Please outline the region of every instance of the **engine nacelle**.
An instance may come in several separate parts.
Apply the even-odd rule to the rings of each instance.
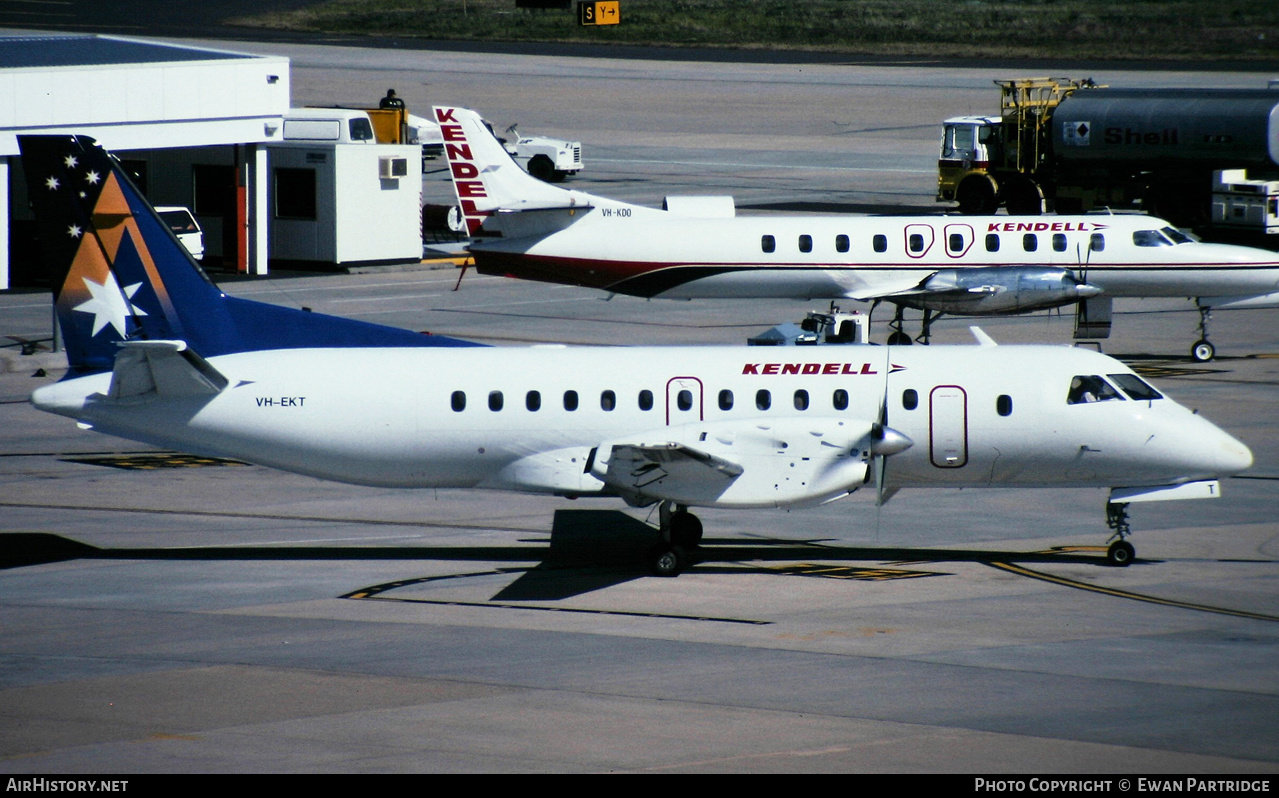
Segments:
[[[1069,270],[1037,267],[990,267],[992,268],[948,269],[939,270],[924,281],[916,291],[892,301],[912,307],[962,315],[989,315],[1025,312],[1062,306],[1102,294],[1102,289],[1078,280]]]

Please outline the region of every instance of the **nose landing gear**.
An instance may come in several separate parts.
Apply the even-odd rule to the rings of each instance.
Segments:
[[[1198,327],[1200,338],[1193,345],[1191,351],[1191,358],[1196,362],[1209,362],[1215,357],[1215,347],[1208,339],[1208,323],[1211,319],[1211,307],[1199,306],[1200,319]]]
[[[1114,531],[1107,552],[1107,560],[1113,567],[1127,567],[1135,557],[1135,548],[1125,539],[1132,533],[1128,522],[1127,503],[1107,503],[1106,507],[1107,519],[1107,525]]]

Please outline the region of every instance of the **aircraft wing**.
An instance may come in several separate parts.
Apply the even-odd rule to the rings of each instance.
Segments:
[[[109,397],[118,400],[152,395],[163,396],[212,396],[221,392],[228,384],[227,378],[180,340],[124,341],[114,363]]]
[[[681,443],[672,442],[658,445],[624,444],[614,446],[605,483],[623,493],[644,491],[652,486],[654,494],[661,489],[655,483],[665,480],[679,482],[687,489],[722,490],[743,473],[743,466],[728,460],[696,449]]]
[[[837,417],[798,416],[771,419],[704,421],[666,427],[598,445],[589,470],[613,492],[639,507],[661,500],[696,506],[771,507],[813,505],[846,495],[866,483],[872,423]]]

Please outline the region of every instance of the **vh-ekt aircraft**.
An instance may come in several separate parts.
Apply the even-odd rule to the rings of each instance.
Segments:
[[[702,536],[691,507],[763,508],[825,504],[870,485],[884,501],[902,487],[1109,487],[1108,520],[1116,535],[1108,558],[1121,566],[1133,557],[1125,510],[1127,501],[1218,496],[1218,478],[1249,468],[1252,454],[1242,443],[1165,396],[1120,362],[1096,352],[1052,346],[997,346],[982,334],[979,346],[837,346],[786,350],[740,347],[491,347],[228,297],[209,281],[112,158],[89,138],[65,136],[19,137],[44,255],[53,272],[57,313],[71,366],[64,380],[34,391],[33,404],[102,433],[184,451],[233,458],[324,479],[375,486],[476,488],[621,499],[633,506],[659,505],[660,534],[650,560],[657,574],[677,574]]]
[[[1200,310],[1199,339],[1190,350],[1194,360],[1209,360],[1216,354],[1206,332],[1211,308],[1279,306],[1279,257],[1263,249],[1195,241],[1160,219],[1137,215],[902,217],[807,216],[736,216],[732,197],[668,197],[660,210],[555,187],[529,177],[509,157],[475,112],[461,108],[436,107],[459,205],[473,239],[470,250],[481,273],[590,287],[627,295],[681,299],[759,297],[852,299],[897,305],[890,344],[912,342],[902,331],[902,308],[924,310],[922,341],[927,341],[931,322],[940,313],[977,316],[1026,312],[1078,303],[1077,338],[1101,338],[1109,335],[1112,299],[1118,297],[1195,297]]]

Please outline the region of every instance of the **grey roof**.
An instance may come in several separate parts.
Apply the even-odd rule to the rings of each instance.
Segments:
[[[0,37],[0,69],[44,67],[107,65],[242,59],[255,57],[250,55],[93,35],[56,35],[52,36],[32,36]]]

